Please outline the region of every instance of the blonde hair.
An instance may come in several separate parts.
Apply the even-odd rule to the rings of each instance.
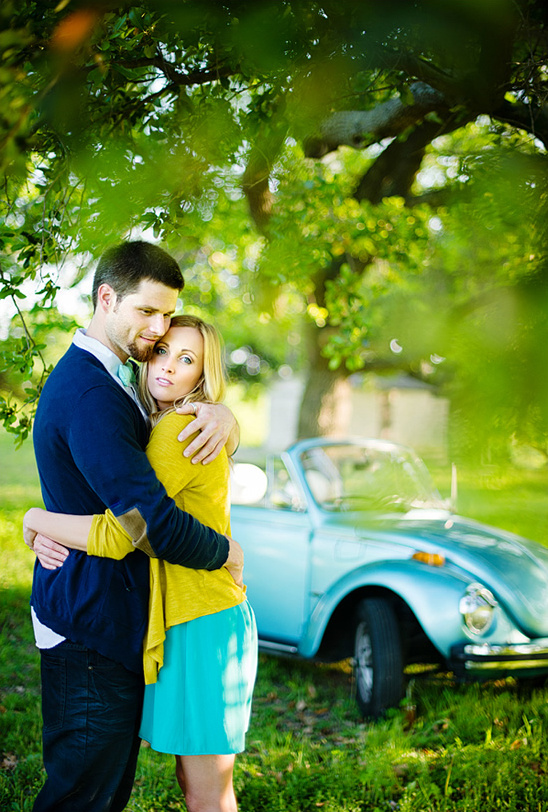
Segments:
[[[202,336],[204,345],[203,364],[203,372],[195,387],[185,396],[175,401],[171,407],[160,412],[156,403],[149,392],[147,384],[148,363],[141,364],[139,375],[139,393],[142,401],[150,415],[152,424],[157,423],[161,417],[170,412],[175,410],[178,406],[193,402],[221,402],[225,394],[226,388],[226,369],[224,361],[224,347],[222,339],[216,328],[198,317],[189,315],[181,315],[172,317],[170,327],[190,327],[198,330]]]

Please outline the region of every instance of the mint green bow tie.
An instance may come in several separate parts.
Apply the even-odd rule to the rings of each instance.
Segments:
[[[135,372],[132,364],[129,361],[124,364],[120,364],[117,370],[117,375],[123,384],[128,387],[135,383]]]

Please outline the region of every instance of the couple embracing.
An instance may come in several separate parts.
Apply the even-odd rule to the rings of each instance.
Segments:
[[[37,554],[31,601],[36,642],[41,654],[43,733],[43,755],[47,779],[35,801],[33,812],[119,812],[129,801],[141,737],[156,750],[175,755],[176,773],[189,812],[236,812],[233,778],[234,755],[244,749],[257,661],[256,627],[242,581],[243,554],[229,534],[228,455],[236,449],[239,435],[236,420],[222,401],[225,383],[221,341],[214,327],[192,316],[173,316],[184,281],[177,261],[157,246],[136,240],[118,245],[101,256],[93,283],[93,316],[87,331],[77,331],[72,344],[52,372],[41,395],[34,427],[35,451],[46,510],[32,508],[24,518],[24,538]]]

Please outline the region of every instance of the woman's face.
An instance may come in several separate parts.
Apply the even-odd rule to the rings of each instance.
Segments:
[[[172,405],[174,401],[185,396],[192,391],[202,376],[203,368],[204,343],[201,333],[195,327],[180,327],[176,326],[170,328],[164,336],[155,345],[152,358],[148,364],[147,385],[152,396],[156,401],[160,410],[164,410]]]

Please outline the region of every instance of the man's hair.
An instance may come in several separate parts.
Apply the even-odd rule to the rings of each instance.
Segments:
[[[100,258],[94,277],[92,292],[93,308],[96,309],[99,286],[105,283],[111,286],[119,299],[134,292],[138,287],[141,281],[146,279],[155,281],[175,290],[182,290],[184,286],[184,280],[178,264],[175,259],[164,250],[153,244],[142,241],[128,241],[106,250]]]

